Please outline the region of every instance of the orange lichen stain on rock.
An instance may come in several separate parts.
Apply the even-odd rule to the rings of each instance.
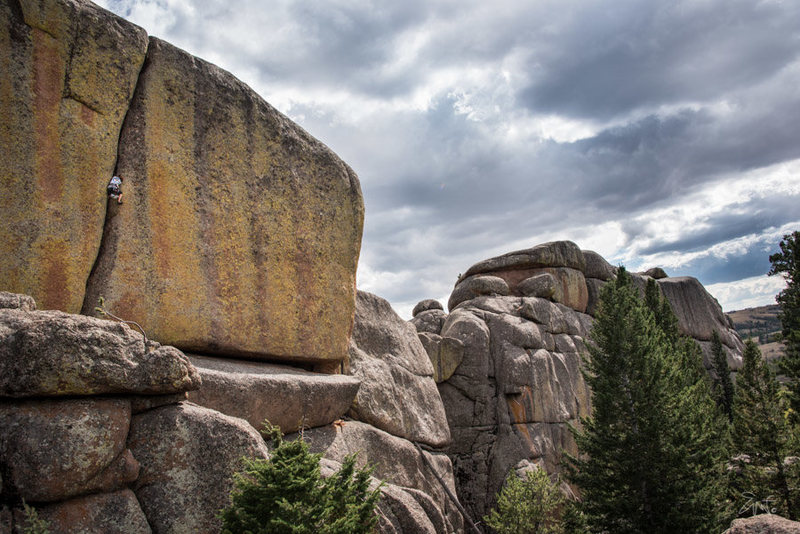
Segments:
[[[37,300],[41,309],[52,309],[67,310],[73,308],[70,301],[68,270],[62,250],[69,245],[50,240],[42,251],[43,260],[42,264],[45,270],[42,281],[41,300]]]
[[[33,32],[34,56],[34,99],[35,121],[36,171],[39,190],[46,202],[58,202],[63,195],[64,183],[59,137],[59,113],[64,81],[64,62],[58,47],[59,43],[43,31],[34,28]]]

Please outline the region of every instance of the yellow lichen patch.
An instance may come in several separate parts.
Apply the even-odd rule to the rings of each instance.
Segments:
[[[102,20],[96,20],[94,33],[118,42],[115,50],[89,49],[76,45],[79,21],[89,12],[104,17],[114,17],[90,4],[75,5],[50,0],[21,2],[23,21],[5,3],[0,11],[6,31],[0,31],[0,94],[4,103],[0,116],[0,204],[4,218],[0,223],[0,277],[6,290],[33,295],[41,308],[56,308],[77,314],[82,308],[86,283],[101,241],[105,206],[105,186],[111,175],[115,160],[118,134],[144,53],[143,31],[121,22],[113,27]],[[113,82],[85,91],[104,112],[100,114],[72,96],[65,83],[74,75],[69,69],[79,63],[96,70],[116,69]],[[115,51],[127,47],[126,60],[120,63]],[[128,28],[131,39],[121,39],[120,28]]]

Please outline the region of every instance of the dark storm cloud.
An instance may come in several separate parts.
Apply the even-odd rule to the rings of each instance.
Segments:
[[[712,2],[652,2],[648,0],[596,2],[584,7],[561,26],[556,44],[532,50],[527,66],[531,75],[531,83],[520,92],[520,99],[532,110],[577,117],[605,119],[628,113],[638,108],[691,101],[711,101],[730,91],[755,84],[771,76],[798,57],[798,38],[800,34],[800,4],[789,2],[716,1]]]

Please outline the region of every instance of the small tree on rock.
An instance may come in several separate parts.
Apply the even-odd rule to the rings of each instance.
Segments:
[[[498,534],[562,534],[564,531],[560,524],[560,511],[566,501],[557,485],[551,481],[548,474],[542,468],[527,472],[525,477],[521,478],[512,470],[498,496],[497,505],[483,520]]]
[[[339,471],[325,480],[321,476],[319,463],[321,455],[310,453],[308,445],[302,438],[288,442],[283,441],[279,428],[270,427],[269,431],[274,447],[269,459],[245,460],[245,472],[236,475],[231,506],[221,512],[222,534],[365,534],[372,531],[377,521],[374,511],[380,497],[380,485],[370,491],[371,469],[355,469],[356,455],[346,457]]]

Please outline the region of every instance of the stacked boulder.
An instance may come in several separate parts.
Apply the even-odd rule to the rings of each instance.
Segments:
[[[54,533],[89,532],[125,533],[174,532],[184,527],[195,532],[211,532],[218,527],[215,511],[226,505],[234,471],[243,456],[266,457],[267,450],[260,435],[247,422],[184,402],[185,392],[200,387],[200,377],[185,355],[175,348],[148,341],[125,324],[55,311],[37,311],[33,298],[0,292],[0,504],[0,533],[20,532],[25,522],[21,502],[32,504]]]
[[[241,457],[268,458],[270,449],[257,430],[267,420],[282,427],[290,439],[303,435],[315,452],[324,453],[323,474],[335,472],[348,454],[358,453],[359,464],[375,466],[374,476],[386,481],[379,510],[380,533],[453,533],[463,529],[462,519],[447,493],[456,493],[451,460],[441,450],[451,439],[430,363],[412,327],[395,314],[386,301],[365,293],[359,294],[359,313],[351,348],[350,376],[318,374],[291,367],[184,354],[177,349],[152,342],[123,323],[54,311],[37,311],[32,297],[0,292],[0,534],[20,533],[27,522],[22,502],[32,505],[54,534],[79,532],[126,533],[172,532],[214,533],[219,531],[218,511],[228,505],[234,473],[242,468]]]
[[[508,473],[541,466],[551,473],[559,473],[563,453],[577,454],[577,448],[569,428],[590,413],[590,392],[580,371],[601,287],[616,276],[616,269],[594,251],[583,251],[571,241],[546,243],[479,262],[461,275],[448,301],[449,315],[423,300],[412,320],[435,368],[443,370],[438,382],[453,440],[448,452],[453,462],[459,497],[474,518],[487,514]],[[719,305],[694,278],[670,278],[657,271],[633,275],[636,283],[643,290],[649,278],[654,279],[676,313],[682,333],[694,338],[707,352],[713,330],[719,332],[733,370],[741,366],[741,341],[728,323]]]

